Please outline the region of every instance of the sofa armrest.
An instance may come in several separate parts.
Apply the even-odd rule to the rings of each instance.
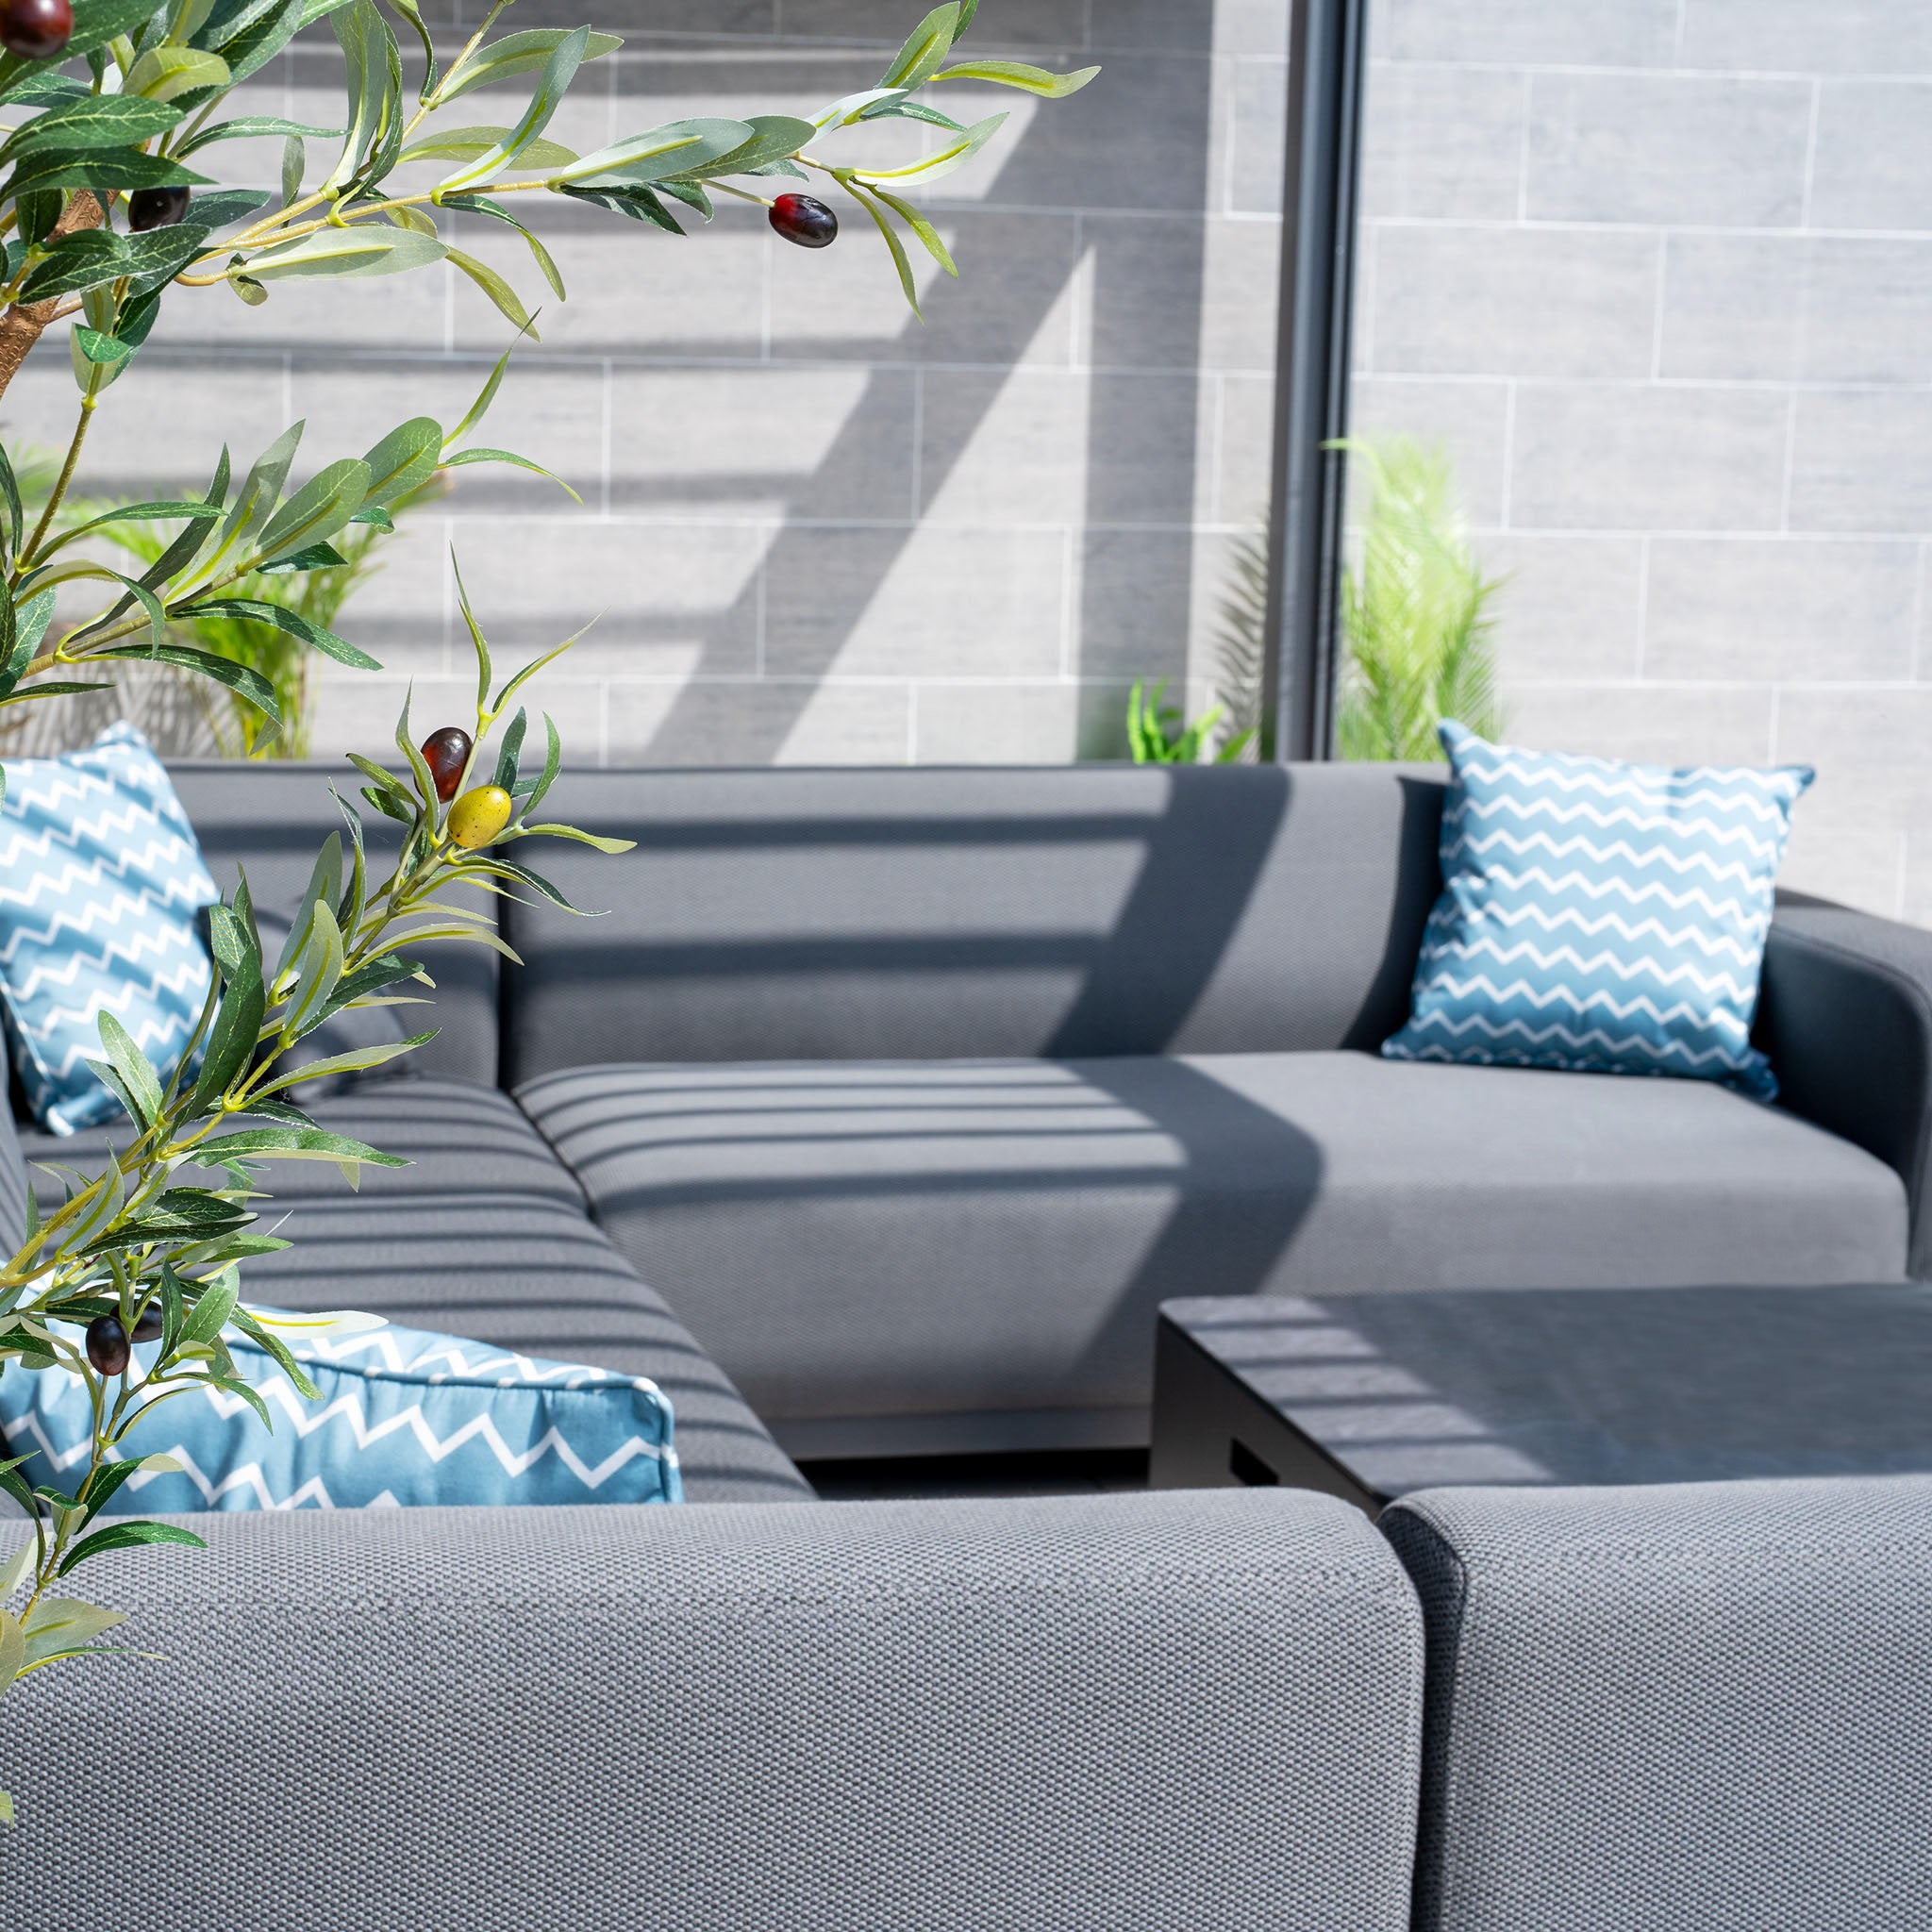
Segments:
[[[1932,1883],[1932,1844],[1924,1826],[1932,1792],[1932,1478],[1906,1476],[1562,1489],[1474,1488],[1412,1492],[1385,1511],[1381,1524],[1416,1580],[1429,1631],[1428,1709],[1414,1932],[1801,1932],[1918,1924]]]
[[[1819,900],[1782,893],[1767,941],[1756,1039],[1769,1056],[1780,1086],[1780,1099],[1790,1110],[1865,1149],[1897,1172],[1906,1185],[1910,1217],[1908,1269],[1914,1277],[1932,1277],[1932,933]]]
[[[385,1511],[202,1516],[209,1552],[148,1551],[105,1558],[87,1573],[104,1600],[135,1607],[130,1641],[168,1657],[41,1672],[0,1698],[0,1777],[21,1807],[0,1854],[8,1922],[56,1932],[85,1926],[465,1927],[467,1932],[597,1932],[644,1925],[678,1932],[986,1927],[1401,1932],[1407,1922],[1420,1748],[1422,1620],[1405,1574],[1366,1519],[1325,1497],[1222,1492],[948,1503]]]

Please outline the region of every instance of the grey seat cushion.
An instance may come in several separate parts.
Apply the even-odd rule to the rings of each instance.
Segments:
[[[246,1299],[305,1311],[350,1307],[530,1354],[613,1368],[657,1380],[673,1404],[680,1465],[692,1501],[783,1501],[810,1496],[809,1488],[737,1391],[656,1292],[642,1282],[586,1216],[577,1188],[506,1095],[464,1081],[389,1081],[317,1105],[312,1112],[326,1126],[415,1157],[417,1165],[398,1172],[365,1168],[359,1193],[330,1164],[276,1163],[263,1222],[295,1243],[290,1250],[250,1261],[243,1275]],[[72,1158],[102,1136],[34,1137],[28,1158]],[[58,1200],[58,1186],[37,1171],[35,1184]]]
[[[1168,1296],[1387,1289],[1899,1279],[1904,1270],[1907,1205],[1899,1177],[1874,1158],[1802,1122],[1708,1084],[1396,1063],[1356,1053],[1087,1059],[605,1068],[556,1074],[523,1087],[518,1097],[586,1186],[596,1215],[644,1277],[659,1288],[795,1455],[1144,1441],[1156,1307]]]
[[[509,1097],[498,1090],[461,1079],[408,1076],[365,1081],[305,1107],[320,1125],[410,1161],[402,1169],[363,1168],[360,1195],[373,1202],[409,1196],[463,1192],[544,1200],[583,1211],[586,1201],[581,1190]],[[69,1164],[94,1174],[109,1143],[125,1146],[131,1131],[126,1120],[63,1139],[24,1127],[20,1136],[28,1161]],[[326,1162],[283,1161],[268,1165],[264,1186],[271,1194],[283,1200],[343,1194],[341,1172]],[[33,1184],[44,1206],[60,1198],[58,1183],[37,1171]],[[207,1174],[189,1176],[193,1184],[208,1184]]]

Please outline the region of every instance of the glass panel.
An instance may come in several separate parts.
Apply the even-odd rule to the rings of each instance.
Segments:
[[[489,440],[531,454],[575,485],[587,508],[522,472],[463,470],[450,497],[419,513],[340,625],[386,663],[381,678],[323,665],[316,752],[387,745],[405,678],[415,678],[419,722],[464,716],[464,646],[447,558],[451,543],[502,660],[604,616],[544,689],[575,758],[660,763],[1018,761],[1123,755],[1128,687],[1159,677],[1196,713],[1211,700],[1216,618],[1233,543],[1257,524],[1267,491],[1288,0],[984,0],[968,50],[1062,69],[1100,63],[1100,79],[1063,103],[981,86],[947,90],[961,119],[1011,110],[989,153],[921,196],[958,261],[958,282],[912,247],[926,321],[909,314],[879,237],[851,206],[835,246],[808,252],[770,234],[762,209],[726,201],[684,241],[544,196],[526,196],[572,298],[549,301],[491,415]],[[441,274],[282,291],[258,310],[214,291],[176,298],[94,436],[86,488],[121,491],[205,481],[216,452],[180,435],[181,408],[219,399],[243,461],[296,414],[310,420],[305,456],[323,462],[418,409],[458,417],[510,330],[471,281]],[[581,152],[668,118],[779,108],[806,111],[874,84],[927,0],[616,0],[583,13],[627,35],[603,86],[580,86],[552,136]],[[340,56],[332,46],[294,54],[262,75],[256,109],[327,125],[338,109]],[[71,378],[54,362],[9,395],[12,438],[54,446],[71,427]],[[459,214],[458,242],[501,267],[533,304],[542,289],[517,236]],[[941,130],[899,123],[866,131],[866,150],[920,152]],[[147,721],[173,746],[198,725],[193,707]],[[272,143],[234,144],[235,166],[276,166]],[[550,0],[524,0],[536,25],[581,17]],[[89,734],[77,708],[44,722]]]
[[[1372,0],[1352,415],[1358,435],[1417,437],[1447,452],[1482,570],[1507,579],[1492,600],[1494,653],[1508,735],[1537,745],[1679,761],[1814,761],[1820,781],[1800,808],[1786,879],[1890,913],[1932,917],[1932,695],[1924,677],[1924,553],[1932,500],[1932,9],[1906,4],[1835,8],[1808,0]]]

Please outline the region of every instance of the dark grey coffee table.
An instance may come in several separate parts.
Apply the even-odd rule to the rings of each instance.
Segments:
[[[1165,1303],[1158,1326],[1150,1482],[1158,1489],[1274,1483],[1332,1492],[1370,1511],[1408,1491],[1432,1486],[1641,1484],[1751,1477],[1932,1472],[1932,1286],[1890,1284],[1821,1288],[1675,1288],[1344,1294],[1322,1298],[1202,1298]]]

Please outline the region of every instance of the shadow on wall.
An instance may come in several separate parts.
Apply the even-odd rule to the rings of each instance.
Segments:
[[[650,738],[641,763],[677,764],[690,739],[702,737],[703,680],[741,667],[741,644],[763,584],[811,583],[815,646],[805,676],[823,679],[905,552],[913,527],[878,527],[866,542],[841,544],[839,572],[823,575],[816,566],[824,533],[791,522],[809,505],[849,499],[899,417],[904,368],[920,360],[927,326],[908,312],[895,344],[858,340],[823,344],[829,358],[868,358],[879,364],[817,467],[808,475],[781,479],[788,522],[733,603],[706,616],[689,681]],[[1106,343],[1109,366],[1191,369],[1198,362],[1206,224],[1149,213],[1192,237],[1191,250],[1159,252],[1162,296],[1156,324],[1142,296],[1149,269],[1122,219],[1087,225],[1083,255],[1093,261],[1089,341]],[[1127,657],[1100,667],[1076,661],[1067,671],[1183,671],[1191,604],[1191,542],[1124,531],[1089,535],[1074,631],[1083,656],[1130,620],[1138,634],[1171,639],[1172,658],[1131,668]],[[1157,469],[1148,466],[1148,430],[1130,407],[1105,408],[1090,410],[1084,466],[1087,524],[1160,524],[1183,529],[1193,522],[1198,410],[1177,408]],[[1183,178],[1163,178],[1163,206],[1198,214],[1207,203],[1211,62],[1176,57],[1163,65],[1162,153],[1187,157]],[[1063,205],[1070,175],[1065,127],[1048,114],[1028,123],[977,207],[1035,211]],[[756,716],[748,710],[734,734],[735,763],[772,762],[779,754],[817,687],[803,680],[764,686]],[[980,407],[924,425],[921,480],[926,498],[946,479],[979,428],[997,388],[988,385]],[[1068,282],[1028,274],[1003,290],[998,333],[1019,354],[1064,293]],[[1214,8],[1185,8],[1172,27],[1175,55],[1211,53]],[[961,275],[996,276],[997,261],[966,262]],[[933,309],[959,294],[949,283],[934,295]],[[1178,340],[1174,317],[1188,317]]]

